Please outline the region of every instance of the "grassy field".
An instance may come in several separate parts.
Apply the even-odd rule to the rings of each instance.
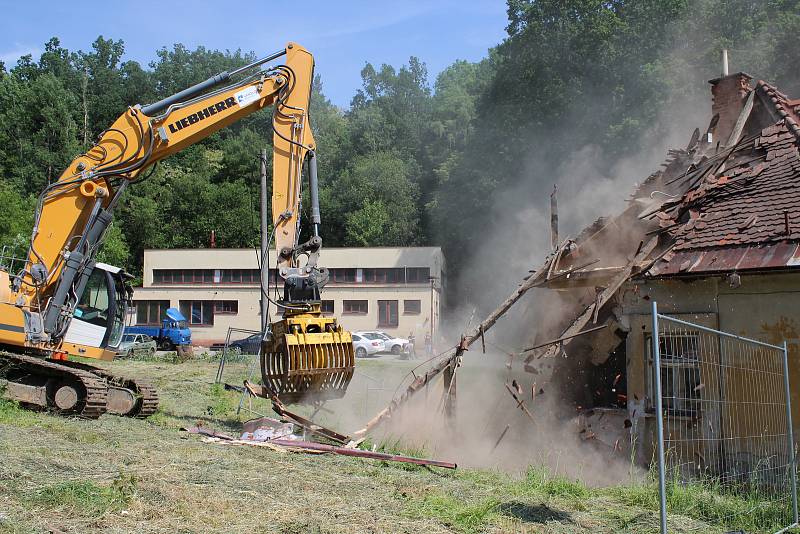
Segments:
[[[26,411],[4,400],[0,403],[0,532],[275,532],[279,533],[420,532],[658,532],[657,493],[651,484],[639,484],[593,489],[533,467],[518,477],[495,471],[464,469],[449,471],[342,457],[283,453],[262,448],[224,446],[202,442],[199,437],[178,430],[198,422],[226,432],[237,432],[242,421],[235,415],[240,396],[212,384],[217,364],[211,361],[171,362],[117,361],[107,365],[122,373],[153,380],[163,400],[159,412],[145,422],[106,415],[95,422]],[[411,366],[405,362],[359,361],[359,374],[352,385],[351,408],[364,421],[392,394],[393,387]],[[673,495],[673,504],[685,514],[670,516],[672,532],[721,532],[725,530],[718,518],[742,505],[698,489]],[[248,372],[246,363],[229,364],[227,380],[239,383]]]

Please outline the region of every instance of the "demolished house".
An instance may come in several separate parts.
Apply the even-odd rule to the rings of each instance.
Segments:
[[[654,387],[651,354],[651,302],[656,300],[662,313],[697,324],[777,344],[788,342],[795,436],[800,418],[798,340],[800,305],[796,294],[800,283],[800,100],[791,100],[773,86],[741,72],[709,81],[712,89],[712,120],[704,133],[696,129],[685,149],[671,150],[663,167],[638,185],[623,213],[596,221],[576,238],[558,246],[535,276],[543,277],[551,309],[536,303],[537,338],[526,352],[525,367],[537,384],[551,383],[572,411],[582,436],[626,454],[632,454],[643,465],[650,461],[655,444]],[[671,424],[696,427],[705,416],[690,398],[703,385],[693,383],[690,361],[665,382],[665,395],[689,398],[684,406],[667,406],[676,416]],[[731,400],[744,394],[734,366],[728,375],[725,396]],[[710,450],[718,445],[711,433],[704,445]],[[731,422],[746,431],[747,421]],[[726,451],[726,454],[745,454],[749,451]]]

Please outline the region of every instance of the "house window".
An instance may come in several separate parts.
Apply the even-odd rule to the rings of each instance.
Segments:
[[[369,268],[363,268],[363,277],[362,279],[364,283],[380,283],[385,282],[385,274],[384,269]]]
[[[334,312],[334,301],[332,300],[322,300],[321,303],[321,309],[322,313],[329,314],[333,314]]]
[[[363,268],[363,283],[375,283],[398,284],[405,282],[405,268]]]
[[[679,334],[663,334],[659,336],[659,347],[661,362],[662,407],[666,413],[679,416],[692,416],[698,413],[702,390],[702,380],[699,361],[700,339],[699,333],[689,333]],[[652,334],[645,336],[648,367],[649,411],[655,411],[656,402],[655,398],[656,392],[654,366],[652,351]]]
[[[394,300],[378,300],[378,326],[395,327],[399,325],[398,308],[398,301]]]
[[[343,300],[343,314],[361,314],[363,315],[368,313],[368,300]]]
[[[421,312],[421,300],[404,300],[404,314],[409,315],[419,315]]]
[[[213,280],[213,270],[209,269],[153,269],[153,282],[157,284],[196,284],[211,283]]]
[[[356,268],[334,268],[330,270],[330,280],[335,283],[355,283],[356,279]]]
[[[214,324],[214,301],[180,301],[180,309],[183,315],[189,318],[189,325],[206,326],[210,326]]]
[[[220,300],[218,301],[214,301],[214,314],[238,314],[238,300]]]
[[[387,283],[398,284],[402,284],[406,282],[405,268],[393,268],[389,269],[386,269],[386,279]]]
[[[145,300],[140,301],[135,301],[136,311],[136,325],[160,325],[166,311],[170,304],[168,300],[159,301]]]
[[[428,283],[430,278],[430,267],[407,267],[406,270],[406,283]]]
[[[242,271],[242,279],[243,283],[260,284],[260,269],[248,269]]]

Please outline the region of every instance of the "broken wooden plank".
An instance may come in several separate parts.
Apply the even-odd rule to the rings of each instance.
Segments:
[[[314,434],[344,445],[351,441],[350,437],[339,433],[333,430],[327,428],[288,410],[277,399],[273,399],[273,410],[279,415],[298,425]]]
[[[653,236],[639,251],[611,281],[609,285],[600,293],[595,301],[583,310],[562,333],[560,337],[573,336],[565,340],[558,345],[547,350],[543,357],[550,358],[555,356],[559,348],[569,343],[574,335],[581,332],[594,315],[595,309],[603,306],[634,273],[634,269],[654,250],[658,242],[658,238]],[[533,353],[525,360],[525,370],[529,372],[537,372],[536,368],[529,364],[537,356]]]
[[[514,390],[507,382],[505,386],[514,399],[517,403],[517,407],[521,409],[531,420],[531,421],[535,422],[533,415],[529,410],[525,404],[525,402]]]
[[[725,145],[726,146],[731,146],[738,143],[740,137],[753,108],[755,91],[750,91],[744,106],[738,117],[733,129]]]
[[[557,196],[557,185],[553,184],[553,190],[550,196],[551,236],[551,248],[555,249],[559,242],[559,224],[558,219]]]
[[[587,329],[577,333],[567,336],[563,336],[550,341],[545,342],[523,350],[522,354],[541,348],[551,345],[559,343],[563,341],[594,332],[608,327],[609,326],[605,324],[600,326]]]
[[[553,258],[550,262],[547,268],[547,272],[545,280],[549,280],[553,272],[557,267],[560,261],[562,255],[564,251],[569,244],[570,240],[566,239],[555,251]]]
[[[499,436],[491,450],[493,452],[499,445],[509,430],[511,425],[507,424],[505,428]]]
[[[273,411],[289,421],[296,424],[311,433],[338,443],[345,444],[351,441],[350,437],[327,428],[286,409],[284,405],[262,385],[253,384],[246,380],[244,380],[244,387],[249,393],[257,397],[267,398],[271,400]]]
[[[450,469],[457,469],[457,463],[411,457],[407,456],[342,447],[335,446],[305,441],[276,439],[268,442],[273,445],[284,447],[292,451],[307,451],[314,452],[331,453],[339,455],[373,459],[385,461],[392,461],[405,463],[409,463],[422,466],[432,466]]]
[[[227,441],[232,441],[236,439],[236,438],[226,434],[212,430],[206,428],[201,426],[195,426],[191,427],[181,428],[180,430],[193,434],[197,434],[214,438]]]

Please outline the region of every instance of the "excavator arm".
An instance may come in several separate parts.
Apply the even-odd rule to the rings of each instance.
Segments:
[[[279,271],[284,278],[297,274],[296,260],[302,166],[311,155],[313,221],[315,230],[319,223],[316,184],[315,142],[309,122],[309,106],[314,64],[312,55],[301,46],[291,42],[284,49],[234,71],[220,74],[154,104],[131,107],[106,130],[92,148],[74,160],[55,183],[49,186],[40,197],[26,270],[14,281],[27,306],[35,300],[47,302],[41,317],[41,331],[34,333],[34,340],[54,344],[62,337],[73,315],[78,296],[85,288],[92,271],[91,266],[102,238],[112,219],[113,211],[127,187],[139,180],[160,160],[206,138],[215,132],[265,107],[273,106],[273,205],[275,242],[279,253]],[[259,71],[259,66],[285,55],[285,64]],[[318,239],[302,248],[319,248]]]

